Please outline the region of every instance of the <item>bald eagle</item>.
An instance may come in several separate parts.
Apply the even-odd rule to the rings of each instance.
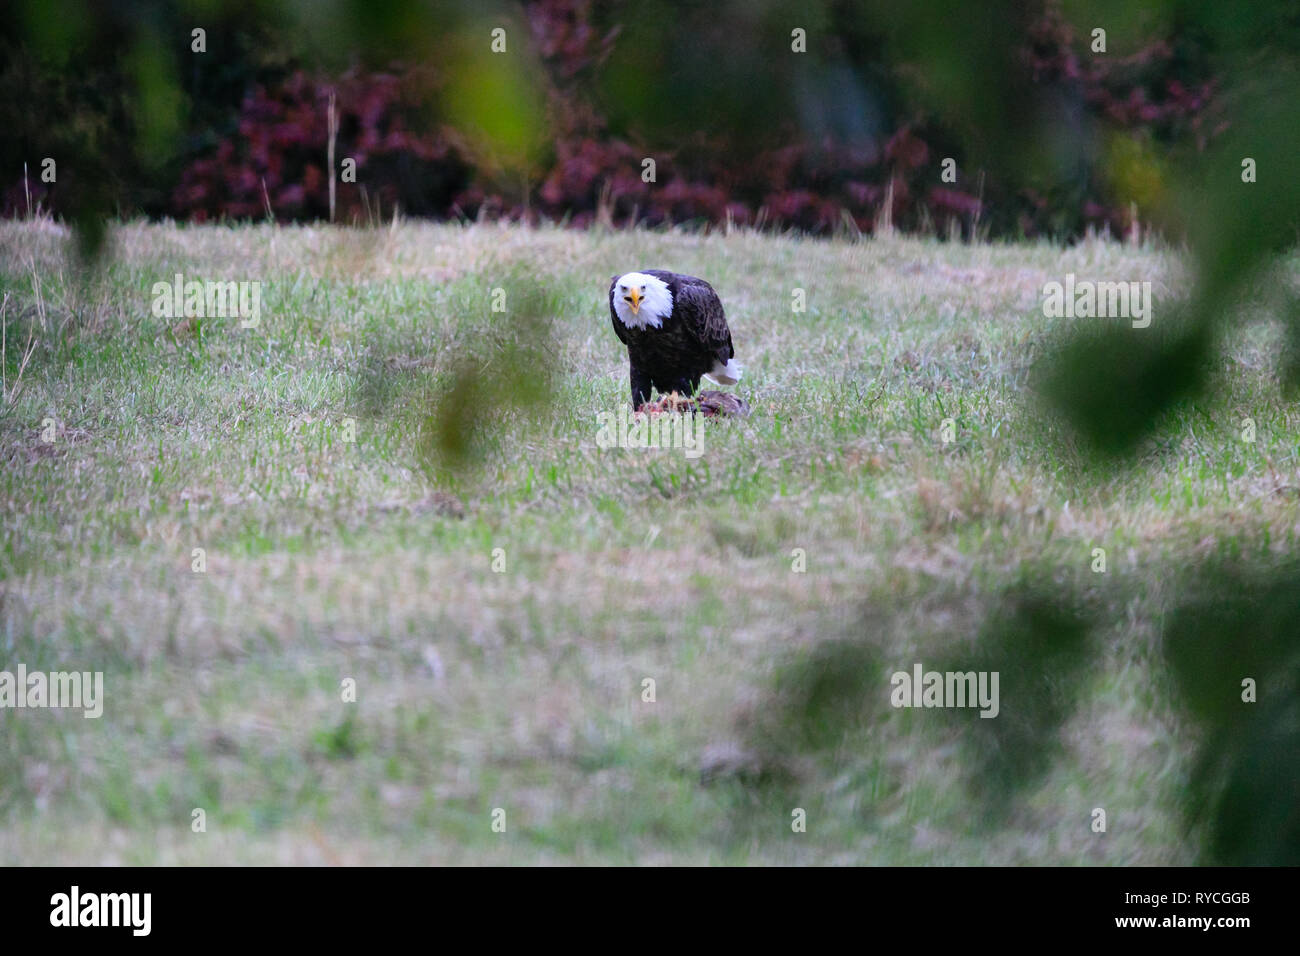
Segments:
[[[735,352],[721,302],[711,284],[700,278],[659,270],[643,270],[612,278],[609,296],[611,319],[616,336],[627,346],[630,362],[630,382],[633,407],[638,409],[648,401],[652,387],[663,394],[695,395],[703,375],[719,384],[730,385],[739,381],[742,371],[734,360]]]

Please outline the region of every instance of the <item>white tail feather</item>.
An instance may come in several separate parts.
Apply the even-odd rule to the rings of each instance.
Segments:
[[[729,359],[725,365],[717,363],[711,371],[705,374],[708,378],[720,385],[735,385],[743,375],[743,367],[736,363],[734,359]]]

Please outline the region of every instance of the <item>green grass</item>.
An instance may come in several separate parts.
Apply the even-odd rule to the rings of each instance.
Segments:
[[[1193,746],[1158,654],[1158,629],[1184,564],[1212,554],[1287,552],[1296,545],[1297,413],[1277,385],[1278,326],[1263,312],[1224,343],[1218,399],[1181,408],[1135,464],[1105,465],[1079,456],[1028,393],[1029,367],[1066,323],[1042,317],[1042,283],[1064,277],[1153,280],[1159,295],[1183,287],[1185,267],[1172,252],[1113,244],[955,245],[923,240],[815,241],[751,234],[614,233],[399,224],[395,229],[118,227],[100,271],[86,274],[53,224],[0,223],[6,395],[0,414],[0,667],[105,671],[104,718],[54,710],[0,711],[0,860],[10,863],[462,862],[895,863],[1187,863],[1198,843],[1177,812]],[[726,303],[752,417],[708,424],[704,455],[596,448],[596,414],[627,401],[626,358],[608,323],[608,276],[647,266],[707,276]],[[975,660],[1028,576],[1094,622],[1076,709],[1046,727],[1048,761],[1032,771],[1007,762],[1015,787],[987,796],[970,724],[944,712],[890,709],[890,671]],[[222,318],[190,323],[152,316],[150,287],[174,276],[263,282],[261,328]],[[518,367],[542,356],[556,386],[553,400],[515,409],[494,404],[519,393]],[[469,381],[465,415],[447,419],[447,396]],[[470,458],[437,457],[453,425]],[[1090,832],[1092,808],[1107,808],[1108,833]],[[1004,693],[1003,717],[1035,713]],[[1107,573],[1091,573],[1094,547],[1107,549]],[[791,832],[793,808],[807,810],[807,833]],[[490,312],[494,288],[507,290],[507,312]],[[206,811],[207,833],[190,832],[193,809]],[[793,289],[807,290],[807,312],[791,312]],[[192,549],[206,550],[206,573],[191,572]],[[492,832],[492,809],[506,810],[507,832]],[[1245,416],[1258,425],[1253,444],[1239,438]],[[955,419],[955,441],[939,440],[943,419]],[[44,419],[56,421],[57,441],[41,442]],[[357,702],[342,701],[344,679],[356,680]],[[656,681],[656,702],[642,702],[643,679]]]

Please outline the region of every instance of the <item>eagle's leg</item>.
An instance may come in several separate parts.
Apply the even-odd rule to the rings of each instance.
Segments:
[[[683,377],[676,380],[667,391],[675,391],[685,398],[694,398],[698,392],[701,380],[701,376],[697,375],[692,377]]]
[[[672,377],[653,379],[653,387],[658,390],[661,396],[667,396],[674,393],[687,402],[693,403],[699,387],[701,376],[683,376],[674,378]]]
[[[651,390],[651,376],[633,364],[630,371],[630,381],[633,410],[639,410],[642,405],[649,401]]]

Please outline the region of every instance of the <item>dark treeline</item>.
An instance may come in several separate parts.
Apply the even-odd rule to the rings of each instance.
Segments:
[[[24,215],[34,205],[82,222],[93,215],[143,215],[195,221],[273,217],[283,222],[330,217],[330,141],[333,132],[337,220],[350,223],[385,216],[552,218],[575,223],[763,223],[821,233],[889,228],[953,235],[1073,237],[1091,225],[1120,234],[1159,217],[1174,164],[1197,159],[1232,120],[1224,83],[1237,49],[1223,18],[1188,4],[1155,4],[1139,15],[1119,4],[917,4],[887,0],[667,3],[656,0],[530,0],[523,2],[147,2],[42,1],[23,4],[0,50],[0,101],[6,130],[1,177],[5,215]],[[1266,23],[1255,40],[1277,42]]]

